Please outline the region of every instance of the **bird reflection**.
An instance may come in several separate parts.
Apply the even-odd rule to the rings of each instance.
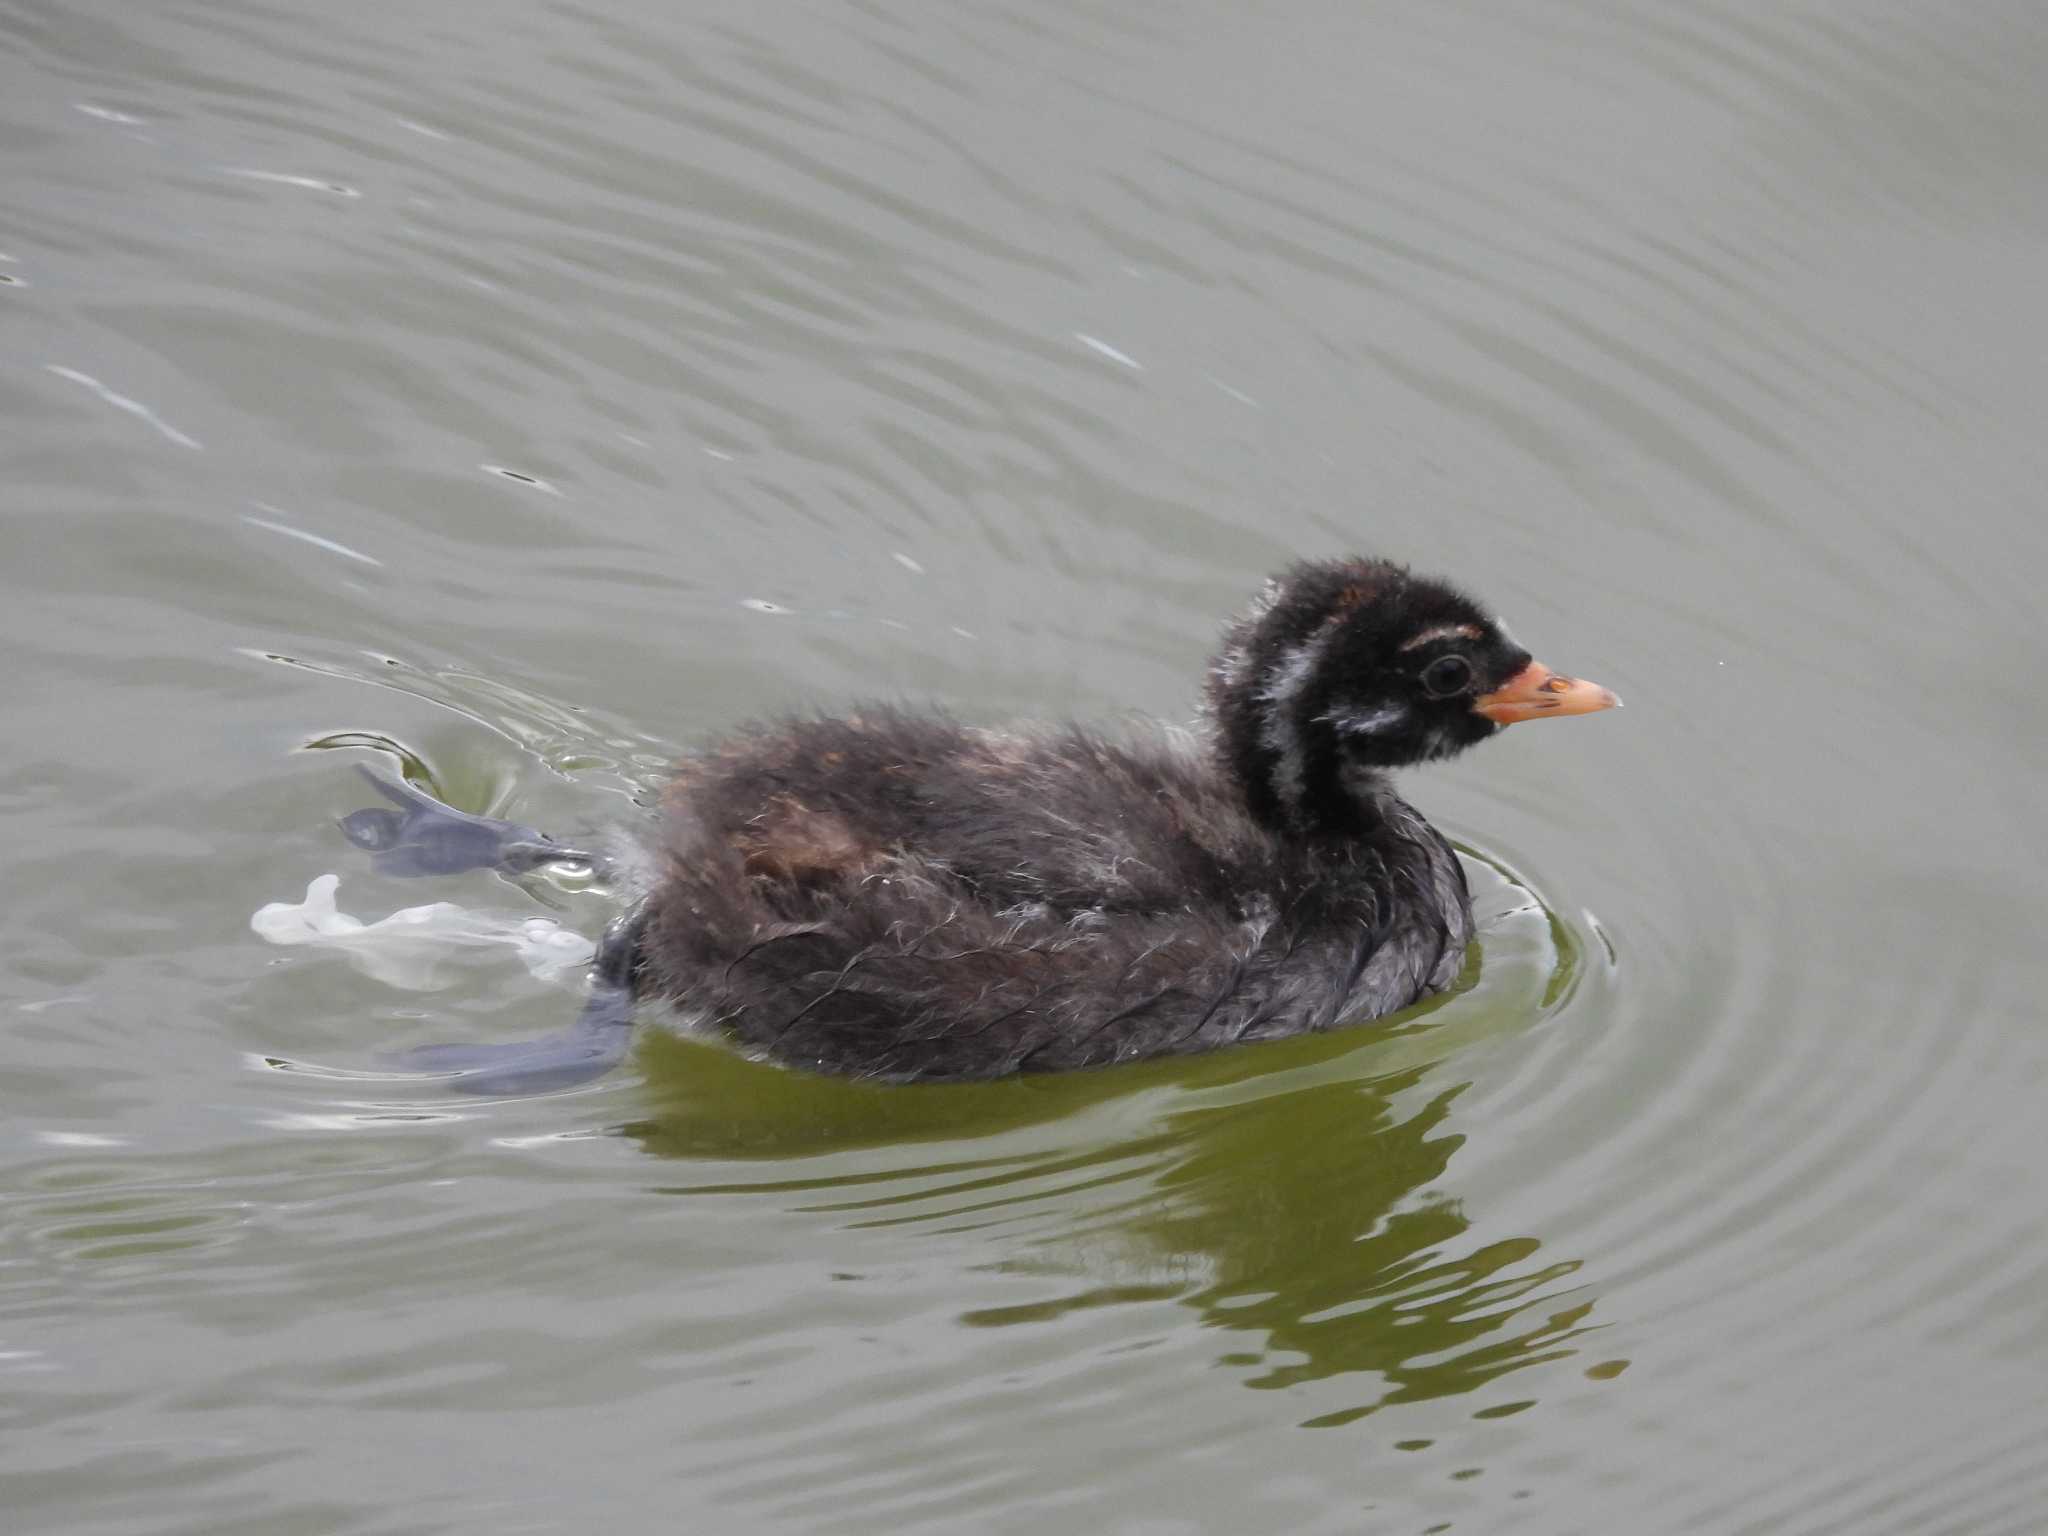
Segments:
[[[1039,1324],[1077,1310],[1172,1298],[1240,1341],[1217,1358],[1255,1389],[1282,1389],[1332,1377],[1359,1377],[1359,1400],[1308,1422],[1342,1424],[1389,1404],[1470,1392],[1509,1372],[1572,1354],[1593,1305],[1574,1284],[1577,1260],[1544,1258],[1534,1236],[1474,1243],[1447,1172],[1465,1137],[1447,1126],[1463,1083],[1443,1083],[1442,1058],[1494,1009],[1464,1017],[1287,1042],[1195,1061],[1000,1083],[909,1089],[806,1076],[737,1059],[723,1050],[658,1036],[640,1056],[660,1101],[659,1113],[622,1129],[652,1155],[779,1165],[674,1187],[691,1195],[775,1192],[776,1197],[860,1226],[956,1228],[968,1212],[1002,1250],[994,1267],[1080,1282],[1059,1299],[967,1312],[959,1321],[983,1329]],[[889,1149],[864,1173],[835,1156],[828,1177],[804,1177],[803,1159],[864,1148]]]

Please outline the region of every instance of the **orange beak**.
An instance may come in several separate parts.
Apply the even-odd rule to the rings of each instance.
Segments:
[[[1497,690],[1474,699],[1473,711],[1501,725],[1538,718],[1584,714],[1622,706],[1621,698],[1598,684],[1553,673],[1540,663],[1532,661]]]

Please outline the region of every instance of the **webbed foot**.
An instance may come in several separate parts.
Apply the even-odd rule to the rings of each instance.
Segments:
[[[545,1092],[594,1080],[616,1067],[628,1053],[633,1035],[633,976],[644,919],[638,908],[612,923],[601,942],[592,974],[590,992],[576,1022],[566,1031],[509,1044],[431,1044],[387,1056],[384,1063],[401,1070],[425,1072],[448,1077],[447,1086],[460,1092],[494,1096],[510,1096]]]
[[[397,810],[380,807],[360,809],[340,819],[341,830],[351,843],[373,854],[372,865],[378,872],[403,878],[453,874],[487,867],[520,874],[551,862],[572,861],[598,865],[596,856],[555,843],[540,831],[517,823],[458,811],[403,780],[385,777],[359,763],[358,770]]]

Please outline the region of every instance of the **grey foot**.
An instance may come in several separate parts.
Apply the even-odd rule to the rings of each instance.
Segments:
[[[615,1068],[625,1058],[633,1039],[633,977],[643,919],[637,909],[612,924],[600,945],[588,997],[576,1022],[566,1031],[519,1042],[499,1044],[439,1044],[419,1047],[385,1057],[385,1063],[395,1068],[450,1076],[447,1085],[460,1092],[497,1096],[531,1094],[567,1087],[596,1079]]]
[[[372,853],[372,865],[379,873],[402,877],[454,874],[487,867],[520,874],[554,861],[598,862],[592,855],[556,843],[537,830],[517,823],[460,812],[400,779],[389,779],[358,763],[359,772],[398,810],[376,807],[354,811],[339,821],[349,842]]]

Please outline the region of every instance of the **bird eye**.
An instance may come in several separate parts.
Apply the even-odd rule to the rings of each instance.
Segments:
[[[1472,677],[1472,664],[1462,655],[1445,655],[1431,662],[1422,672],[1421,681],[1424,689],[1432,698],[1447,698],[1465,690]]]

